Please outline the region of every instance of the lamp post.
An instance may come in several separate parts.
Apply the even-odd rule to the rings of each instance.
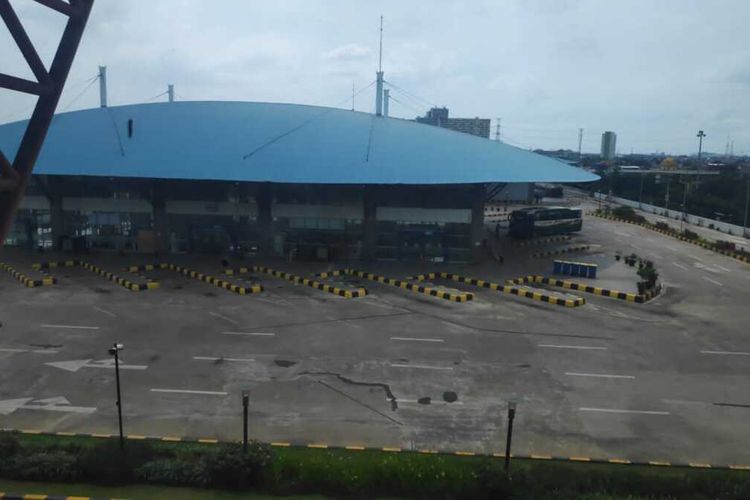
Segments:
[[[511,400],[508,404],[508,423],[506,439],[505,460],[505,469],[506,477],[509,477],[510,473],[510,467],[511,447],[512,439],[513,423],[515,415],[516,409],[516,403]]]
[[[690,180],[684,182],[684,191],[683,195],[681,225],[681,230],[684,230],[686,218],[687,218],[687,214],[686,207],[687,197],[690,185]]]
[[[120,450],[124,449],[124,440],[122,415],[121,392],[119,370],[119,351],[124,350],[124,345],[116,342],[108,351],[110,355],[114,356],[115,363],[116,385],[118,417]]]
[[[699,138],[699,142],[698,161],[700,167],[701,158],[702,154],[702,141],[705,136],[706,138],[706,135],[703,130],[699,130],[697,136],[695,136]]]
[[[745,210],[743,224],[743,237],[747,237],[748,210],[750,203],[750,171],[746,175],[746,191]]]
[[[248,417],[249,395],[249,391],[243,389],[242,393],[243,415],[243,452],[247,452],[248,444]]]

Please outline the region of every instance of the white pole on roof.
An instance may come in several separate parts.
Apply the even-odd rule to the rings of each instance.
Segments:
[[[107,107],[107,89],[106,70],[106,66],[99,66],[99,73],[98,78],[99,76],[100,92],[100,106],[103,108]]]

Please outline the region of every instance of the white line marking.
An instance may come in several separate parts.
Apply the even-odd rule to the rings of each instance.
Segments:
[[[570,376],[590,377],[605,378],[628,379],[635,379],[635,376],[625,375],[596,374],[591,373],[569,372],[565,372],[565,375]]]
[[[547,348],[568,349],[591,350],[607,350],[607,347],[592,346],[570,345],[560,345],[542,344],[538,344],[538,347]]]
[[[679,263],[673,262],[672,263],[674,266],[686,271],[687,271],[687,268]]]
[[[173,389],[157,389],[153,388],[149,390],[152,392],[165,393],[194,394],[203,395],[215,395],[224,396],[229,394],[227,392],[219,391],[207,391],[195,390]]]
[[[723,287],[722,283],[719,282],[708,277],[705,277],[704,275],[703,279],[716,285],[721,287],[722,285]]]
[[[632,243],[630,245],[634,248],[638,250],[642,250],[642,247],[639,246]]]
[[[427,342],[433,342],[440,343],[444,342],[444,339],[426,338],[421,338],[401,337],[391,337],[391,340],[404,341]]]
[[[750,356],[750,352],[732,351],[719,351],[705,350],[701,350],[700,353],[702,354],[725,355],[733,355]]]
[[[720,269],[726,272],[731,272],[731,270],[727,268],[717,264],[714,264],[715,267]]]
[[[218,313],[213,312],[209,312],[209,315],[222,319],[226,321],[235,325],[239,325],[239,322],[231,318],[225,316]]]
[[[622,414],[633,414],[656,415],[670,415],[670,413],[665,411],[658,411],[636,410],[612,409],[580,407],[578,411],[593,412],[613,413]]]
[[[101,328],[98,326],[88,326],[68,325],[46,324],[40,324],[40,327],[45,328],[71,329],[99,330]]]
[[[698,406],[704,406],[708,404],[708,403],[703,402],[699,401],[681,400],[669,399],[662,399],[661,401],[668,404],[678,404]]]
[[[56,350],[34,349],[12,348],[0,348],[0,352],[19,353],[29,352],[37,354],[56,354],[59,352]]]
[[[452,371],[454,367],[444,367],[424,365],[404,364],[390,364],[391,367],[400,368],[407,368],[424,369],[443,370],[447,370]]]
[[[234,358],[218,357],[198,356],[194,356],[193,359],[196,360],[219,361],[218,360],[224,361],[237,362],[255,362],[255,359],[251,358]]]
[[[107,315],[111,317],[116,317],[118,316],[114,313],[105,309],[95,306],[94,305],[94,309]]]
[[[221,333],[225,335],[248,336],[273,336],[277,335],[275,333],[265,332],[223,332]]]

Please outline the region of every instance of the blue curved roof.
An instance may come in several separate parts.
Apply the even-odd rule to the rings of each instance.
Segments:
[[[584,182],[597,180],[597,176],[554,159],[486,139],[410,121],[333,108],[288,104],[244,102],[175,102],[132,105],[84,110],[56,115],[35,168],[35,174],[215,180],[290,183],[349,184],[454,184],[508,182]],[[13,159],[27,122],[0,124],[0,150]],[[133,136],[128,135],[128,120],[133,122]]]

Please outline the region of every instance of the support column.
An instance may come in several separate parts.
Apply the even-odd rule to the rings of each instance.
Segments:
[[[52,246],[54,249],[61,250],[59,247],[60,241],[60,237],[65,235],[65,220],[63,206],[63,196],[55,194],[49,197],[50,207],[50,221],[52,242]]]
[[[166,209],[166,187],[162,181],[154,181],[151,199],[152,209],[152,216],[154,239],[154,252],[162,254],[166,254],[170,252],[169,237],[169,227]]]
[[[273,255],[273,240],[272,217],[272,203],[273,197],[272,186],[269,184],[263,184],[258,186],[256,194],[257,214],[257,223],[259,234],[259,252],[261,256],[269,256]]]
[[[482,244],[485,238],[484,219],[484,209],[486,192],[484,184],[472,188],[471,217],[471,247],[472,261],[475,263],[481,262],[486,254],[486,250]]]
[[[370,261],[374,260],[376,256],[377,238],[377,230],[376,211],[377,207],[376,198],[376,194],[374,188],[369,186],[364,188],[363,205],[363,231],[362,260],[366,261]]]

